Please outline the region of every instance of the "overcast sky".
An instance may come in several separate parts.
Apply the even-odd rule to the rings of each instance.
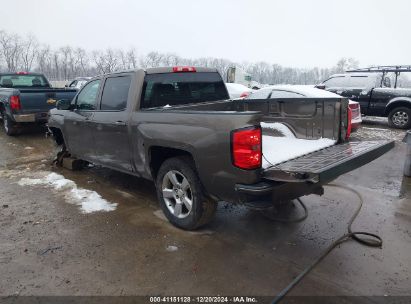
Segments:
[[[247,0],[148,0],[144,1],[128,0],[13,0],[2,2],[1,7],[0,29],[24,35],[30,33],[34,34],[40,41],[54,47],[66,45],[79,46],[91,50],[109,47],[116,48],[127,48],[134,45],[139,53],[146,53],[150,51],[172,52],[184,57],[217,57],[229,59],[233,61],[265,61],[293,67],[332,67],[340,57],[355,57],[363,67],[372,64],[411,64],[411,33],[410,0],[273,0],[269,1]]]

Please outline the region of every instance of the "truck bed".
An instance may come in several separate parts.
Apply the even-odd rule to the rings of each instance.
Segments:
[[[278,98],[276,99],[231,100],[225,100],[217,102],[193,104],[181,105],[169,107],[153,108],[150,110],[170,112],[203,113],[211,114],[218,112],[222,114],[239,113],[258,113],[262,115],[260,121],[269,123],[280,122],[287,126],[296,137],[302,139],[313,139],[328,138],[338,142],[346,134],[341,134],[340,129],[340,122],[347,114],[344,109],[348,107],[348,100],[344,98],[291,98],[285,99]]]

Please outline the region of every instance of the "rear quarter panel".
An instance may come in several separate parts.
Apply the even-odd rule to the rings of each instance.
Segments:
[[[231,156],[231,131],[244,127],[258,125],[261,118],[261,114],[239,113],[209,112],[183,113],[168,111],[143,111],[134,113],[131,119],[131,130],[134,155],[137,171],[142,172],[144,177],[152,178],[150,170],[150,148],[155,147],[166,147],[184,150],[192,155],[201,181],[207,192],[220,200],[235,201],[236,195],[234,188],[236,183],[252,184],[259,181],[261,170],[243,170],[233,166]]]

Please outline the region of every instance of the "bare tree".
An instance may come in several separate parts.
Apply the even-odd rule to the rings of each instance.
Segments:
[[[129,68],[135,69],[136,67],[137,69],[137,59],[136,50],[133,48],[131,48],[127,53],[127,57],[129,64]]]
[[[20,57],[22,49],[22,45],[20,36],[16,35],[10,35],[4,31],[0,31],[0,41],[1,51],[6,64],[7,70],[12,72],[16,71],[19,67],[20,63]]]
[[[23,68],[25,71],[29,71],[32,69],[33,63],[37,55],[39,45],[37,39],[31,34],[29,34],[23,42],[21,46],[21,55]]]
[[[89,72],[88,73],[89,67],[89,59],[87,53],[84,49],[80,48],[76,48],[75,53],[74,51],[74,56],[77,58],[76,61],[78,65],[78,70],[76,76],[87,76]]]
[[[118,66],[119,61],[118,54],[112,49],[108,49],[104,52],[98,51],[94,51],[92,54],[93,59],[96,65],[98,71],[103,74],[107,73],[114,72]]]
[[[236,63],[226,59],[209,57],[195,58],[183,58],[173,53],[162,53],[154,51],[138,57],[134,48],[123,50],[108,49],[104,50],[97,50],[90,53],[83,49],[66,46],[54,50],[48,46],[40,45],[32,34],[23,38],[0,30],[0,68],[12,72],[22,68],[28,71],[33,70],[40,71],[52,80],[67,80],[79,76],[88,76],[113,72],[122,69],[134,69],[140,66],[144,68],[164,66],[171,66],[182,65],[212,67],[216,68],[225,79],[227,70],[231,66],[238,66],[251,75],[252,79],[262,83],[271,84],[315,84],[328,78],[331,74],[342,72],[349,69],[358,67],[359,63],[353,58],[341,58],[334,67],[326,68],[301,69],[293,67],[285,67],[278,64],[270,64],[266,62],[260,62],[252,63],[248,62]]]

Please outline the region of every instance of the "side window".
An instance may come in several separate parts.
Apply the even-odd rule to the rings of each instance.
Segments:
[[[101,110],[122,110],[126,109],[127,104],[128,94],[131,82],[131,76],[122,76],[118,77],[112,77],[106,79],[102,95],[101,106]]]
[[[345,77],[343,76],[337,76],[339,77],[334,77],[327,80],[323,83],[327,88],[332,87],[342,87],[347,86],[347,82]]]
[[[76,104],[78,109],[89,110],[95,110],[96,108],[97,95],[98,95],[100,84],[100,80],[96,80],[89,83],[82,89],[77,98]]]
[[[72,83],[68,86],[71,87],[76,87],[77,81],[76,79],[75,81],[71,82]]]
[[[366,88],[372,86],[372,82],[374,82],[367,76],[352,76],[350,77],[349,78],[349,87],[356,88]]]

